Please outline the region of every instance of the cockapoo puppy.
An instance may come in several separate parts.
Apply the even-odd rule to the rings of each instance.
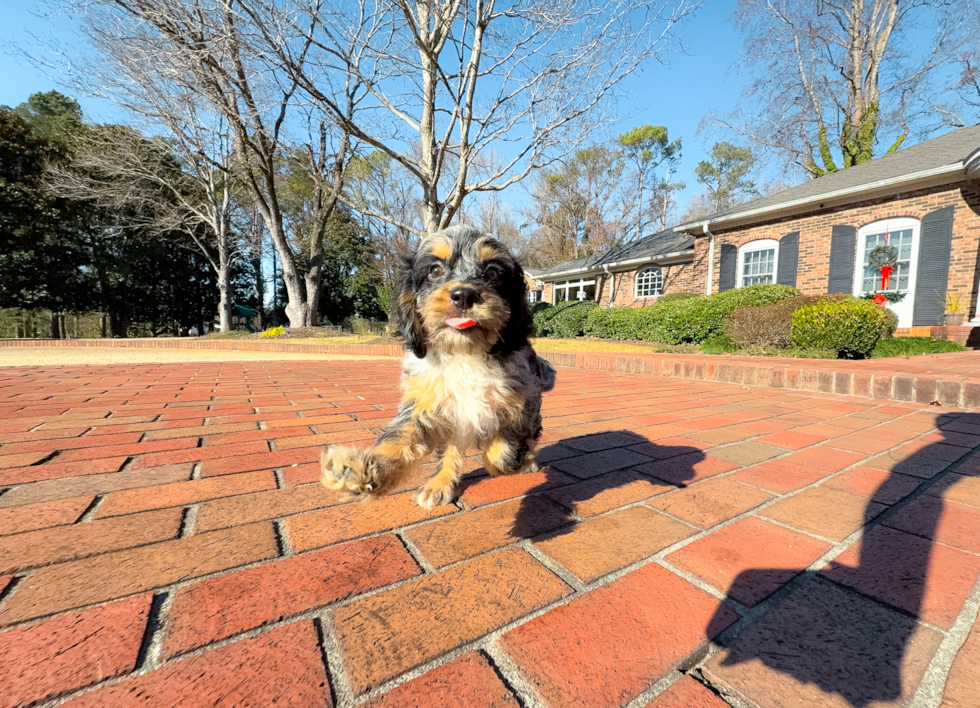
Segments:
[[[493,476],[537,470],[534,460],[537,438],[541,435],[541,394],[554,388],[555,371],[547,362],[537,357],[529,341],[533,326],[526,299],[526,286],[522,269],[503,243],[469,226],[454,226],[425,238],[414,252],[403,259],[393,317],[407,350],[401,381],[403,395],[397,414],[373,447],[364,449],[341,446],[327,447],[320,456],[324,486],[374,499],[392,488],[417,464],[434,451],[439,457],[438,472],[414,495],[419,504],[428,509],[451,502],[468,449],[482,450],[484,467]]]

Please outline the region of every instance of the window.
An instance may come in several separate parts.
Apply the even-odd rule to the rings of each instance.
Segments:
[[[554,287],[553,304],[557,304],[566,300],[594,300],[596,291],[596,280],[580,280],[558,281],[554,283]]]
[[[861,230],[861,236],[858,241],[861,252],[863,269],[861,275],[859,294],[881,291],[881,274],[879,269],[869,264],[871,253],[877,246],[891,246],[896,250],[897,260],[888,285],[885,291],[890,292],[908,291],[912,257],[913,231],[911,227],[890,231],[886,222],[875,228]]]
[[[635,281],[635,292],[634,297],[639,298],[660,296],[662,292],[663,280],[662,270],[658,267],[651,267],[638,272]]]
[[[778,243],[775,239],[762,239],[743,245],[739,251],[739,287],[743,287],[760,284],[770,284],[775,283]]]
[[[527,295],[527,300],[531,305],[542,300],[543,290],[528,290]]]

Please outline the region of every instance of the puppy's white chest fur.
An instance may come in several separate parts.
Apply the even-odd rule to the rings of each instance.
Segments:
[[[484,355],[448,355],[431,351],[423,360],[410,355],[404,362],[402,386],[406,399],[413,401],[413,416],[429,426],[443,430],[448,443],[461,447],[483,447],[503,424],[515,420],[523,409],[523,398],[512,390],[499,363]]]

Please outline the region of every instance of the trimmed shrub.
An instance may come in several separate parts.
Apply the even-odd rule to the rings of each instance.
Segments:
[[[793,313],[802,307],[814,304],[820,300],[822,296],[810,296],[800,295],[767,305],[738,307],[725,317],[723,325],[724,333],[740,348],[755,346],[784,348],[789,346]]]
[[[548,323],[549,335],[558,338],[574,338],[582,335],[584,325],[590,313],[598,308],[598,304],[592,301],[575,301],[567,303],[562,303],[554,308],[555,312]]]
[[[682,300],[701,297],[700,295],[693,293],[679,292],[677,293],[672,293],[660,296],[657,300],[657,304],[663,303],[667,303]]]
[[[651,332],[653,340],[667,343],[702,342],[715,335],[723,333],[724,318],[737,307],[770,304],[798,295],[797,289],[782,285],[768,284],[735,289],[709,296],[684,299],[657,305],[659,312]]]
[[[593,309],[589,314],[584,324],[583,331],[586,336],[608,339],[627,340],[639,340],[648,339],[649,322],[651,321],[651,314],[655,306],[644,308],[617,307]]]
[[[791,341],[796,347],[834,349],[840,358],[864,358],[871,354],[880,339],[893,333],[895,319],[892,313],[872,302],[850,296],[839,300],[826,299],[796,311],[792,318]]]
[[[534,328],[536,336],[541,337],[547,336],[547,322],[550,320],[551,312],[554,308],[550,303],[542,302],[538,302],[530,306]]]
[[[532,315],[537,336],[542,337],[573,338],[582,335],[585,321],[589,314],[599,306],[593,301],[566,301],[554,306],[549,305],[538,309]]]

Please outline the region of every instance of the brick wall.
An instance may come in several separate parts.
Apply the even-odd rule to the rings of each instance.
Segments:
[[[859,229],[865,225],[886,218],[910,217],[920,219],[930,212],[948,206],[955,208],[948,289],[959,292],[962,297],[960,310],[971,317],[976,309],[976,281],[980,248],[980,184],[960,183],[900,194],[820,211],[803,216],[790,217],[748,227],[716,231],[712,292],[718,292],[721,244],[732,244],[739,247],[751,241],[770,238],[775,239],[794,231],[800,232],[797,286],[805,294],[819,294],[827,291],[832,226],[847,224]],[[708,237],[700,236],[695,239],[695,255],[693,265],[693,291],[703,292],[708,270]]]

